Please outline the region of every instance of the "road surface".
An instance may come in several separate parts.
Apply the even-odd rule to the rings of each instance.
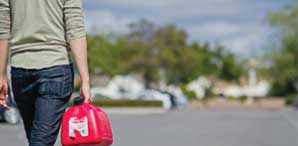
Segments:
[[[110,116],[113,127],[115,142],[112,146],[298,146],[297,136],[298,138],[298,126],[297,111],[289,109],[276,110],[260,109],[228,109],[222,110],[200,109],[191,109],[193,110],[178,111],[176,112],[147,114],[126,114],[123,112],[120,114],[111,114]],[[0,140],[1,146],[26,146],[27,144],[25,139],[24,132],[21,125],[15,126],[8,125],[4,123],[0,123]],[[60,139],[58,139],[56,146],[60,146]]]

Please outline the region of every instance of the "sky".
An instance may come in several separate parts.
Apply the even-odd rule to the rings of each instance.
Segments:
[[[270,47],[270,42],[274,36],[275,28],[270,27],[266,21],[266,17],[269,12],[280,10],[295,0],[84,0],[83,6],[84,8],[85,21],[88,33],[100,33],[104,34],[111,33],[119,33],[121,34],[129,32],[127,25],[144,18],[153,22],[158,25],[175,24],[178,28],[186,30],[189,35],[189,42],[197,41],[202,43],[207,42],[214,44],[220,44],[230,51],[237,54],[237,55],[247,57],[259,55]]]

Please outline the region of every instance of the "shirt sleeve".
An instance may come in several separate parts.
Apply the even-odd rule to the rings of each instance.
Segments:
[[[63,11],[64,15],[64,20],[66,31],[66,37],[67,41],[85,36],[86,36],[85,28],[84,23],[84,19],[82,9],[82,0],[65,0],[64,3],[64,7]]]
[[[10,9],[10,7],[9,0],[0,0],[0,40],[3,39],[8,39],[10,38],[11,26]]]

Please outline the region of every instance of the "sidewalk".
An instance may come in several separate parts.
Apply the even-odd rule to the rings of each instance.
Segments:
[[[257,99],[249,101],[232,100],[226,99],[213,99],[206,101],[194,101],[190,102],[190,106],[189,107],[193,109],[194,108],[198,108],[217,109],[230,109],[249,108],[270,109],[282,109],[286,107],[285,101],[282,99],[277,99],[269,98],[267,99]]]

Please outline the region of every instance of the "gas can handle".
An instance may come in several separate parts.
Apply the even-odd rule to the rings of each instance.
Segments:
[[[74,105],[79,105],[83,103],[84,102],[84,98],[82,96],[78,96],[74,98],[73,101]]]

